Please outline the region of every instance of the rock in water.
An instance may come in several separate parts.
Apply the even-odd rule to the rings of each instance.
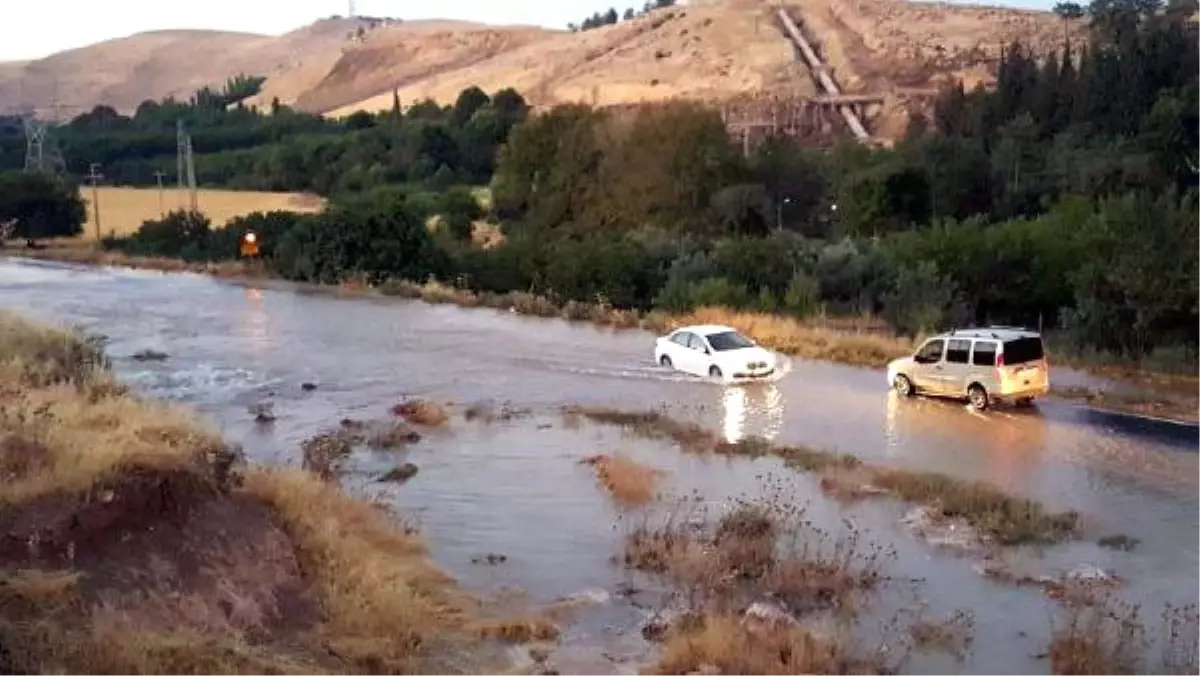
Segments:
[[[414,464],[410,463],[406,463],[395,468],[381,477],[378,481],[383,482],[388,482],[403,483],[410,479],[418,473],[418,467]]]

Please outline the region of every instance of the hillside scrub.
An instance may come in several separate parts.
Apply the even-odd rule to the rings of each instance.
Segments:
[[[8,546],[0,554],[0,662],[8,673],[176,673],[457,672],[469,667],[475,637],[465,626],[467,603],[429,560],[420,537],[397,529],[383,512],[300,470],[246,468],[238,454],[181,408],[134,398],[111,379],[98,349],[73,332],[35,325],[5,312],[0,318],[0,526]]]

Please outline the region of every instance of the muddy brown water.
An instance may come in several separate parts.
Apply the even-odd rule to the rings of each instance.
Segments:
[[[637,630],[653,594],[636,603],[612,594],[624,584],[653,588],[653,581],[634,577],[611,563],[625,526],[639,517],[614,505],[579,459],[592,453],[620,451],[667,472],[665,489],[680,496],[696,491],[714,505],[781,486],[789,500],[806,504],[814,519],[836,531],[848,522],[897,552],[891,574],[920,579],[917,593],[934,617],[965,607],[976,614],[976,642],[964,664],[938,654],[914,656],[906,671],[960,673],[1047,673],[1045,650],[1053,607],[1036,589],[1007,587],[979,576],[973,556],[932,548],[899,525],[907,507],[885,499],[843,507],[822,498],[813,477],[785,470],[773,459],[703,458],[587,424],[572,429],[558,412],[568,402],[639,410],[662,406],[735,439],[751,435],[849,452],[879,462],[986,480],[1057,509],[1076,509],[1087,519],[1084,539],[1043,549],[1019,548],[1006,553],[1018,565],[1050,575],[1089,563],[1129,580],[1121,594],[1156,615],[1164,603],[1195,603],[1198,590],[1198,428],[1104,413],[1049,400],[1028,411],[1001,409],[978,415],[953,402],[897,399],[879,371],[797,360],[778,382],[727,388],[666,372],[652,363],[652,335],[395,299],[353,297],[287,284],[237,284],[195,276],[0,259],[0,306],[103,333],[117,373],[144,393],[193,405],[259,463],[300,464],[299,442],[347,417],[375,419],[405,395],[454,402],[452,424],[405,451],[357,453],[346,467],[346,485],[397,506],[399,512],[422,526],[436,561],[481,595],[514,588],[533,603],[577,594],[595,600],[569,622],[554,661],[565,672],[631,672],[654,654]],[[489,424],[463,421],[464,408],[480,401],[529,413]],[[414,462],[421,472],[403,486],[376,482],[378,476],[401,462]],[[1094,540],[1108,534],[1127,534],[1141,541],[1131,553],[1100,548]],[[276,422],[256,425],[247,407],[271,401]],[[1051,375],[1057,383],[1105,385],[1060,368]],[[880,613],[914,604],[906,592],[881,601]],[[150,348],[170,355],[162,362],[136,362],[131,355]],[[489,552],[508,556],[496,566],[471,563]]]

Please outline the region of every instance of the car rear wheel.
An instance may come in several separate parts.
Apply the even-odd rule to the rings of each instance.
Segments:
[[[990,403],[989,395],[983,387],[977,384],[972,384],[968,390],[968,398],[971,406],[978,411],[983,411],[987,409]]]
[[[913,389],[911,381],[905,375],[897,375],[893,382],[894,389],[902,396],[908,397],[913,395]]]
[[[671,360],[669,356],[663,354],[659,361],[660,365],[666,368],[671,368],[673,365]]]
[[[710,367],[709,372],[709,376],[716,379],[721,379],[723,376],[721,369],[715,365]]]

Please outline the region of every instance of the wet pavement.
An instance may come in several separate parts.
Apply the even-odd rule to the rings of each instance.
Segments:
[[[727,388],[664,371],[653,364],[651,334],[393,299],[355,297],[283,284],[239,285],[200,276],[0,260],[0,306],[103,333],[118,374],[143,392],[193,405],[259,463],[299,464],[299,442],[347,417],[378,418],[405,395],[455,403],[453,424],[402,453],[362,453],[348,465],[346,484],[399,505],[401,513],[421,524],[436,559],[469,587],[485,591],[511,585],[542,601],[591,589],[612,591],[630,576],[609,562],[632,516],[615,507],[578,460],[591,453],[620,451],[668,472],[667,488],[678,495],[697,490],[714,504],[777,483],[825,524],[846,517],[898,551],[895,574],[925,579],[921,597],[940,613],[961,607],[975,608],[977,641],[968,663],[957,665],[938,655],[916,659],[909,670],[948,672],[1045,672],[1044,647],[1051,608],[1038,592],[998,585],[979,576],[967,558],[935,550],[909,535],[898,523],[906,507],[883,500],[842,507],[823,499],[812,477],[783,470],[776,461],[685,456],[670,446],[630,439],[611,429],[565,427],[558,411],[563,404],[588,404],[635,410],[666,406],[735,440],[750,435],[852,453],[882,463],[987,480],[1017,494],[1084,514],[1085,540],[1041,550],[1017,550],[1013,556],[1049,570],[1087,563],[1115,571],[1131,581],[1123,594],[1149,607],[1196,601],[1198,586],[1198,482],[1200,434],[1196,427],[1110,414],[1052,400],[1029,410],[997,409],[981,415],[953,402],[897,399],[880,372],[797,359],[779,381]],[[628,670],[650,650],[635,634],[644,610],[610,600],[569,626],[564,640],[579,639],[575,666],[559,664],[565,670]],[[466,423],[460,413],[474,402],[506,403],[531,415],[493,424]],[[403,487],[374,481],[399,461],[415,462],[421,472]],[[1134,552],[1116,552],[1094,546],[1096,536],[1125,533],[1141,540]],[[269,399],[278,418],[271,425],[256,425],[247,407]],[[137,362],[131,355],[148,348],[169,354],[164,362]],[[472,564],[471,559],[493,551],[509,557],[497,566]],[[1086,380],[1060,369],[1051,374],[1055,382]]]

